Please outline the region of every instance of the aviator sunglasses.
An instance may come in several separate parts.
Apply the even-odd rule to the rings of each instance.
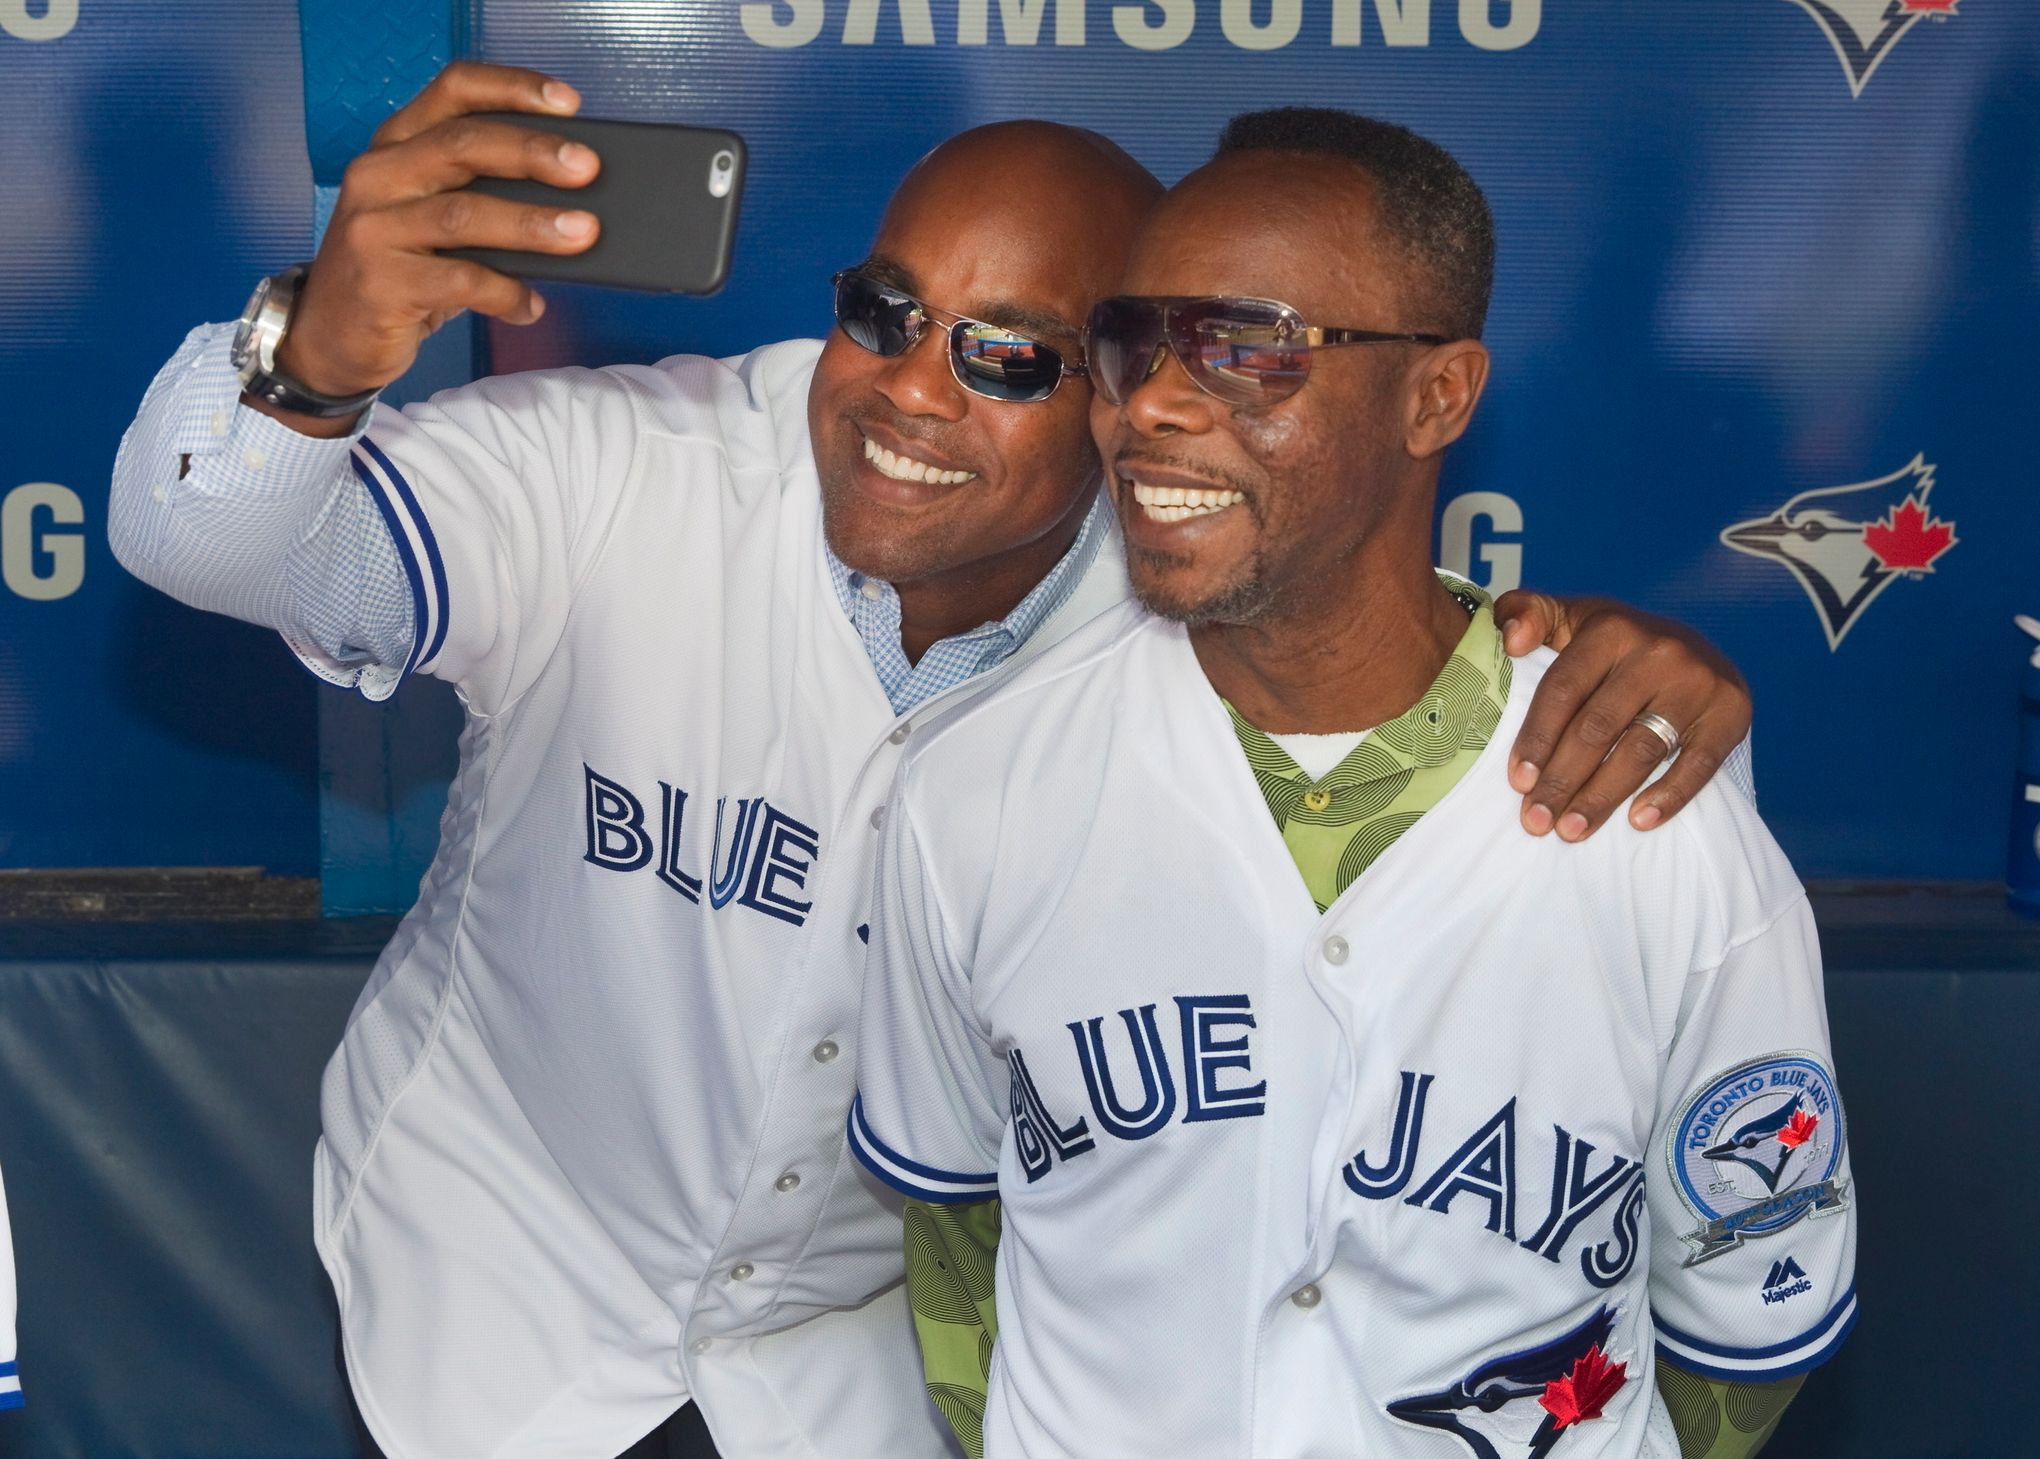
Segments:
[[[1440,345],[1447,337],[1433,333],[1403,333],[1308,325],[1294,308],[1274,300],[1240,297],[1155,297],[1121,296],[1102,300],[1091,312],[1085,333],[1086,358],[1094,387],[1113,405],[1123,404],[1160,365],[1165,346],[1200,390],[1230,404],[1251,407],[1272,405],[1298,392],[1309,377],[1313,348],[1348,345],[1406,343]]]
[[[931,320],[947,331],[949,364],[958,383],[973,393],[996,401],[1030,403],[1048,399],[1066,375],[1084,376],[1086,367],[1068,362],[1057,350],[1005,327],[936,310],[909,295],[854,269],[834,274],[836,322],[853,342],[882,357],[897,357],[913,346]]]

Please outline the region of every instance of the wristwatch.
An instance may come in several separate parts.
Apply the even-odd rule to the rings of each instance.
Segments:
[[[277,370],[274,355],[289,326],[299,290],[309,265],[297,264],[260,282],[241,315],[230,358],[246,393],[278,408],[313,417],[336,418],[356,414],[376,399],[379,389],[346,396],[335,396],[316,391]]]

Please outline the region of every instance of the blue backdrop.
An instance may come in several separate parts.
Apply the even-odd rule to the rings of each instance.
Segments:
[[[532,331],[491,330],[496,367],[729,350],[827,327],[825,277],[860,255],[902,169],[948,133],[983,119],[1040,114],[1105,130],[1169,182],[1203,160],[1230,113],[1284,102],[1341,105],[1408,123],[1456,152],[1490,193],[1500,235],[1492,386],[1473,431],[1448,464],[1440,557],[1484,580],[1613,593],[1701,625],[1747,670],[1757,696],[1757,769],[1765,814],[1805,876],[2001,877],[2022,647],[2010,617],[2040,602],[2040,478],[2023,431],[2026,350],[2040,333],[2040,37],[2020,7],[1968,0],[1715,0],[1492,0],[781,0],[776,4],[619,0],[571,13],[545,0],[483,0],[478,41],[488,57],[557,71],[584,89],[589,113],[727,124],[750,138],[754,161],[735,273],[727,293],[707,303],[575,294]]]
[[[2040,330],[2040,36],[2014,6],[1966,0],[1146,0],[620,0],[569,8],[544,0],[399,0],[369,8],[306,0],[310,117],[298,115],[287,11],[250,0],[0,0],[0,400],[0,865],[250,861],[301,871],[313,861],[311,687],[265,637],[172,609],[111,570],[101,535],[106,466],[143,382],[189,323],[231,315],[253,278],[307,248],[306,122],[320,175],[330,181],[380,117],[457,50],[555,70],[583,88],[592,114],[730,124],[750,137],[755,161],[731,287],[709,302],[564,291],[536,330],[487,332],[493,368],[729,351],[826,327],[826,274],[862,253],[888,190],[912,159],[954,129],[995,116],[1048,115],[1105,129],[1169,180],[1197,164],[1228,113],[1293,100],[1347,105],[1416,125],[1460,154],[1492,194],[1501,230],[1493,386],[1473,433],[1449,463],[1439,556],[1485,581],[1609,591],[1700,624],[1747,669],[1758,697],[1758,767],[1766,813],[1805,875],[1994,878],[2002,872],[2020,652],[2010,615],[2035,608],[2040,496],[2021,428],[2024,347]],[[432,843],[451,708],[428,690],[378,719],[326,695],[325,822],[329,906],[402,906]],[[432,384],[461,378],[476,356],[457,335],[427,365]]]
[[[280,874],[313,875],[318,867],[314,686],[271,634],[177,607],[124,574],[105,545],[105,506],[113,453],[148,381],[193,324],[237,313],[256,277],[306,254],[312,224],[290,9],[264,1],[0,0],[0,867],[261,864]]]

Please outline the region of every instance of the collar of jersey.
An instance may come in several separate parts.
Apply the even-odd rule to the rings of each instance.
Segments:
[[[1338,820],[1364,813],[1364,796],[1356,803],[1344,792],[1444,763],[1465,751],[1484,748],[1506,699],[1513,672],[1486,595],[1470,584],[1441,572],[1440,576],[1462,601],[1474,605],[1470,623],[1439,674],[1417,703],[1399,717],[1377,727],[1320,780],[1314,780],[1268,735],[1245,719],[1229,702],[1221,699],[1255,776],[1280,826],[1305,809],[1303,796],[1314,790],[1339,796]]]
[[[1102,492],[1093,503],[1071,548],[1005,618],[936,642],[916,663],[909,664],[901,643],[900,604],[893,586],[878,581],[878,597],[865,596],[866,577],[847,566],[823,543],[828,570],[842,608],[858,634],[893,712],[902,715],[929,699],[1006,660],[1029,640],[1075,590],[1109,532]]]

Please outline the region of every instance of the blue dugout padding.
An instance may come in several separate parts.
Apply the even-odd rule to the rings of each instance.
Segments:
[[[351,1459],[330,1297],[309,1240],[317,1078],[389,921],[282,928],[99,929],[15,939],[0,956],[0,1141],[20,1268],[22,1411],[0,1415],[0,1457],[22,1459]],[[2040,1182],[2019,1159],[2033,1108],[2026,1049],[2040,1018],[2040,925],[2015,919],[1992,895],[1817,895],[1837,1067],[1848,1105],[1861,1220],[1858,1270],[1861,1318],[1837,1359],[1814,1375],[1766,1452],[1766,1459],[2010,1459],[2031,1453],[2021,1404],[2040,1296],[2040,1260],[2023,1230]]]

